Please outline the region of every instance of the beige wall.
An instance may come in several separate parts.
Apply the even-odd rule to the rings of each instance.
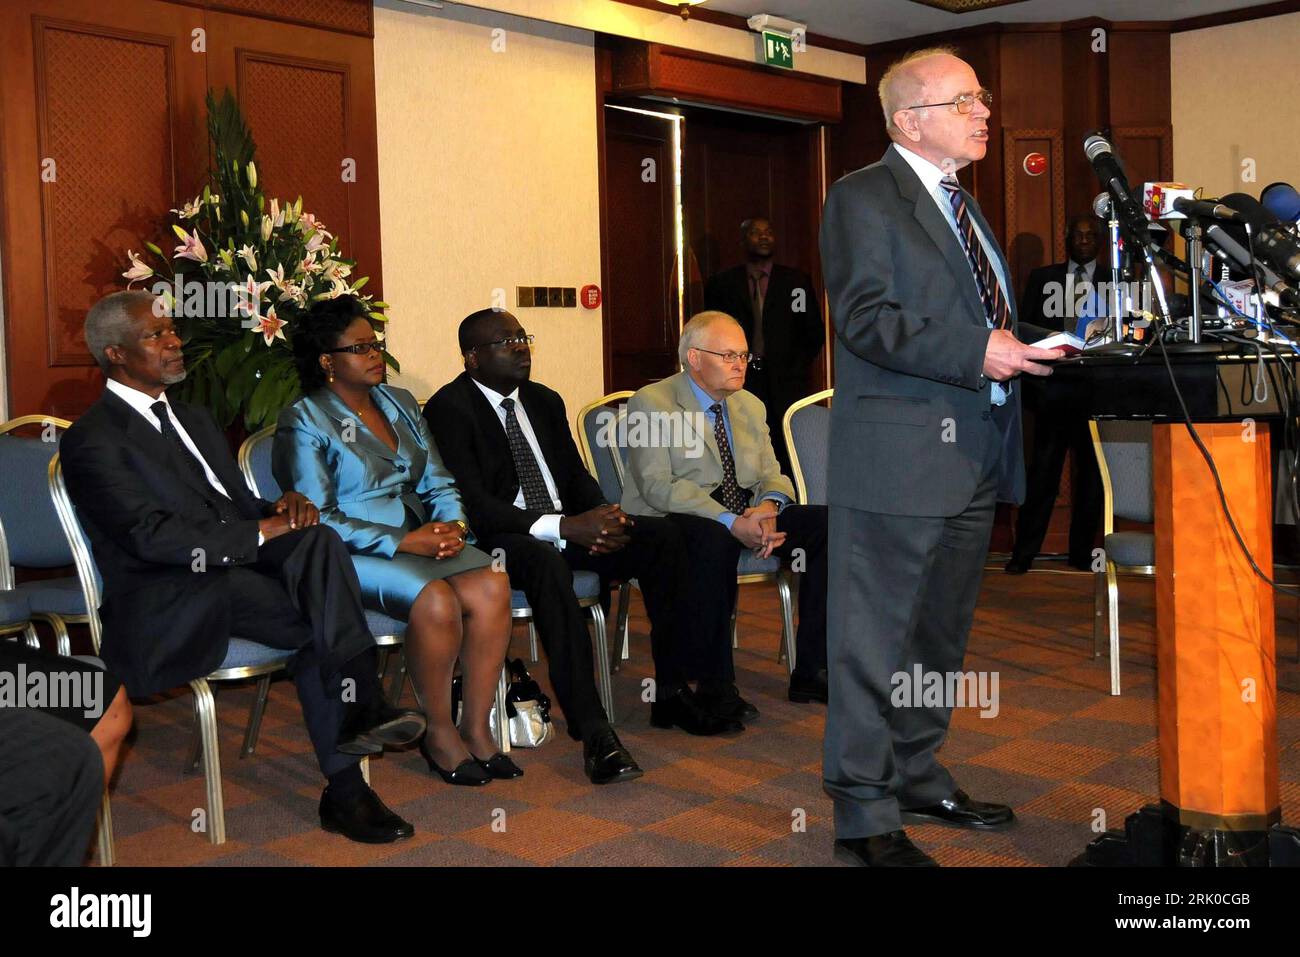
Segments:
[[[390,343],[404,370],[394,381],[422,399],[463,370],[456,344],[456,325],[469,312],[494,305],[494,290],[502,290],[505,304],[537,338],[532,377],[562,393],[571,414],[603,391],[601,310],[514,308],[516,285],[576,286],[600,281],[599,218],[593,33],[492,12],[450,6],[438,13],[375,7],[375,56],[384,294],[391,306]],[[494,29],[504,29],[504,51],[492,52]]]
[[[1297,40],[1300,36],[1300,13],[1296,13],[1171,35],[1172,119],[1174,134],[1174,175],[1177,180],[1203,188],[1207,197],[1242,191],[1257,197],[1263,187],[1278,180],[1300,185],[1300,57],[1297,53]],[[1253,158],[1257,180],[1242,182],[1242,163]]]

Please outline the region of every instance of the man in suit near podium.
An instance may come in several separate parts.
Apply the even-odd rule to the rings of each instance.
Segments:
[[[103,660],[123,680],[132,697],[162,692],[208,674],[222,665],[232,635],[296,653],[290,663],[309,733],[327,784],[318,809],[322,828],[363,843],[388,843],[411,837],[414,827],[389,810],[362,779],[359,757],[412,742],[425,732],[424,715],[387,706],[378,685],[375,643],[366,626],[358,582],[349,553],[335,531],[319,523],[317,508],[298,492],[288,492],[274,504],[251,495],[215,422],[206,410],[167,397],[166,388],[186,378],[180,342],[170,315],[162,314],[152,293],[130,291],[110,294],[90,309],[85,326],[87,345],[108,380],[103,396],[64,434],[60,448],[63,476],[103,578]]]
[[[1025,500],[1018,511],[1012,556],[1004,568],[1007,574],[1022,574],[1029,570],[1042,545],[1056,500],[1067,450],[1074,459],[1068,559],[1072,568],[1091,571],[1092,553],[1101,519],[1103,492],[1086,410],[1080,404],[1081,397],[1058,383],[1027,383],[1026,400],[1036,412]],[[1020,311],[1022,320],[1048,328],[1070,332],[1084,337],[1088,321],[1106,315],[1106,297],[1099,289],[1100,225],[1092,215],[1081,213],[1070,218],[1065,239],[1068,261],[1035,268],[1028,277]],[[1062,305],[1058,315],[1053,303]]]
[[[916,669],[945,677],[961,672],[997,500],[1019,501],[1023,493],[1018,374],[1047,374],[1059,352],[1028,347],[1016,337],[1041,337],[1017,326],[1005,259],[975,201],[957,182],[955,172],[986,155],[991,98],[971,67],[948,50],[929,49],[909,55],[886,70],[879,91],[891,146],[880,161],[841,178],[828,192],[821,233],[822,260],[836,338],[836,400],[832,405],[828,476],[831,582],[828,592],[828,665],[830,696],[824,746],[824,786],[835,802],[836,858],[868,866],[934,866],[931,858],[911,843],[902,825],[908,821],[981,829],[1005,828],[1015,818],[1009,806],[976,801],[960,789],[935,756],[947,733],[953,701],[925,705],[919,688],[907,689]]]
[[[741,223],[741,241],[745,262],[708,278],[704,293],[705,309],[725,312],[741,324],[751,352],[762,357],[761,365],[747,369],[744,388],[764,402],[772,443],[784,474],[792,474],[782,426],[783,414],[794,401],[811,393],[810,367],[824,344],[823,315],[809,274],[774,262],[777,238],[771,223],[766,217],[753,217]]]

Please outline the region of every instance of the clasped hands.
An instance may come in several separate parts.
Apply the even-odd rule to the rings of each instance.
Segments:
[[[769,557],[773,551],[785,543],[786,533],[776,530],[776,521],[779,508],[778,503],[772,499],[765,499],[757,505],[748,508],[736,518],[731,527],[732,534],[746,546],[750,548],[757,558],[763,559]]]
[[[636,522],[616,504],[605,504],[573,516],[563,516],[560,521],[560,537],[585,549],[592,555],[606,554],[618,551],[630,542],[629,528]]]
[[[274,515],[259,520],[259,530],[265,540],[270,540],[290,531],[319,524],[319,511],[311,501],[299,492],[291,491],[285,493],[274,505]]]

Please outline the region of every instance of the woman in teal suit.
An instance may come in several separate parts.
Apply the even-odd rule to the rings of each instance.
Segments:
[[[411,394],[384,383],[384,345],[377,338],[364,303],[350,296],[320,302],[294,331],[294,349],[304,395],[279,415],[273,449],[273,474],[282,487],[303,493],[319,506],[321,522],[334,528],[351,550],[366,606],[408,622],[405,641],[408,665],[427,712],[428,730],[420,749],[431,770],[452,784],[478,785],[523,774],[507,756],[497,752],[488,717],[510,637],[510,593],[507,575],[491,570],[489,557],[473,546],[459,494]],[[460,731],[453,724],[450,699],[454,664],[461,659],[464,683],[464,708]]]

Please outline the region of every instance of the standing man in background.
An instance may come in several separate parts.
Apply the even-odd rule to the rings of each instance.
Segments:
[[[919,694],[896,706],[894,690],[915,669],[946,676],[961,671],[997,502],[1024,497],[1018,374],[1050,374],[1043,362],[1062,355],[1020,342],[1005,258],[973,198],[961,188],[954,173],[986,155],[992,94],[981,87],[973,69],[945,48],[910,54],[887,69],[878,89],[892,145],[879,162],[841,178],[828,192],[821,232],[822,261],[836,337],[837,400],[832,406],[828,469],[829,526],[828,651],[829,701],[824,747],[824,786],[835,802],[836,857],[865,866],[934,866],[901,829],[905,821],[989,830],[1005,827],[1015,819],[1011,807],[970,799],[936,758],[951,719],[952,701],[923,706]],[[1043,331],[1019,329],[1032,340]]]
[[[741,240],[745,263],[711,276],[705,286],[705,310],[723,311],[741,324],[751,352],[763,358],[759,368],[749,366],[743,388],[757,396],[765,405],[770,436],[783,474],[792,474],[782,426],[784,413],[793,402],[815,391],[810,380],[810,366],[823,347],[824,337],[822,313],[810,276],[798,269],[774,263],[777,237],[769,219],[755,216],[741,223]]]

